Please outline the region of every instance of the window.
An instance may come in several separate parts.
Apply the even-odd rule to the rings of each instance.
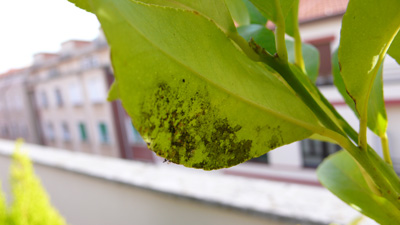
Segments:
[[[132,123],[130,118],[126,118],[125,122],[125,126],[128,139],[129,143],[132,144],[139,144],[144,145],[145,143],[143,139],[139,133],[135,128]]]
[[[55,77],[59,75],[60,74],[58,70],[54,68],[52,68],[48,73],[48,77]]]
[[[69,87],[69,97],[71,104],[75,106],[82,105],[83,101],[82,94],[82,89],[79,83],[71,83]]]
[[[267,164],[268,162],[268,154],[263,154],[265,155],[262,155],[256,158],[254,158],[248,161],[251,162],[259,163],[263,163]]]
[[[62,124],[63,140],[67,142],[71,141],[71,136],[68,124],[65,122],[63,123]]]
[[[55,139],[55,133],[53,124],[50,122],[46,124],[44,130],[44,134],[46,139],[50,141],[56,140]]]
[[[79,130],[80,136],[81,141],[86,142],[84,141],[88,141],[88,136],[86,128],[86,125],[82,122],[77,126],[79,126]]]
[[[308,139],[304,139],[306,140],[301,141],[301,145],[303,157],[303,166],[306,167],[316,168],[323,160],[325,158],[329,155],[338,151],[341,149],[338,145],[331,143]]]
[[[88,90],[89,100],[93,103],[100,103],[104,102],[106,98],[105,96],[106,92],[104,83],[101,77],[97,77],[88,81]]]
[[[84,58],[83,58],[81,62],[81,66],[82,70],[90,69],[96,67],[98,65],[98,61],[97,61],[96,57],[92,56],[88,56]]]
[[[316,40],[310,41],[310,45],[311,44],[318,49],[320,56],[320,61],[319,74],[317,80],[317,85],[329,85],[333,84],[333,79],[331,69],[332,71],[331,62],[331,53],[332,55],[331,47],[331,43],[334,39],[334,37],[327,37]]]
[[[39,96],[39,106],[41,106],[43,108],[47,108],[48,106],[48,100],[47,95],[45,91],[42,91]]]
[[[100,142],[103,143],[109,143],[110,139],[109,141],[109,136],[107,127],[105,123],[104,122],[100,122],[98,125],[99,130]]]
[[[63,106],[63,102],[62,95],[60,89],[56,88],[58,89],[55,89],[55,94],[57,107],[58,106],[60,107]]]

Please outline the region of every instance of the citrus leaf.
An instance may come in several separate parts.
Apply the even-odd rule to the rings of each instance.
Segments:
[[[349,94],[355,103],[356,108],[361,118],[366,118],[367,110],[368,98],[380,66],[389,46],[399,29],[400,25],[400,14],[398,9],[400,8],[400,1],[396,0],[383,0],[378,3],[373,0],[350,0],[346,13],[344,15],[342,25],[339,52],[339,61],[341,65],[341,73],[344,83]]]
[[[275,2],[275,0],[250,0],[257,8],[267,16],[267,18],[274,22],[276,22],[278,18],[277,17],[277,12],[279,9]],[[286,17],[291,9],[295,1],[296,0],[279,0],[280,6],[280,10],[282,10],[283,17],[286,18]]]
[[[215,169],[232,166],[265,153],[272,149],[310,136],[318,123],[314,115],[296,95],[281,82],[273,72],[262,65],[251,60],[239,50],[215,24],[207,18],[190,10],[183,10],[144,4],[136,1],[128,0],[93,0],[95,12],[101,23],[111,48],[113,66],[122,103],[149,147],[159,155],[173,162],[196,168]]]
[[[242,0],[225,0],[231,15],[235,22],[240,26],[249,25],[250,23],[250,17],[249,13],[245,4]]]
[[[234,24],[227,6],[226,7],[225,1],[219,0],[199,0],[195,1],[191,0],[136,0],[144,3],[151,4],[161,6],[165,6],[180,9],[189,10],[195,13],[199,13],[212,20],[226,33],[236,33],[236,28]],[[237,2],[239,0],[229,0]],[[240,14],[242,12],[236,12]]]
[[[318,49],[317,49],[312,45],[304,43],[302,43],[302,52],[304,59],[305,67],[307,75],[312,82],[315,83],[317,79],[319,71],[320,60],[319,53]],[[294,41],[290,40],[286,40],[286,45],[288,53],[288,58],[289,62],[294,63],[295,61],[295,50]]]
[[[375,195],[369,188],[363,177],[359,167],[353,159],[347,152],[342,150],[330,156],[326,159],[323,162],[317,169],[317,175],[321,183],[329,190],[342,200],[358,211],[371,218],[380,224],[397,224],[400,219],[400,214],[396,207],[385,198]]]
[[[275,54],[276,52],[275,39],[274,33],[263,25],[255,24],[254,24],[246,26],[242,26],[237,29],[239,34],[247,41],[249,41],[253,38],[256,43],[262,47],[271,54]]]
[[[384,100],[383,91],[382,70],[383,65],[382,63],[375,78],[369,99],[368,106],[368,120],[367,125],[376,135],[380,136],[385,135],[388,123]],[[344,82],[340,73],[340,68],[338,60],[338,52],[339,51],[335,50],[332,56],[332,71],[334,78],[334,83],[337,88],[344,99],[346,103],[353,111],[357,115],[355,116],[360,117],[355,107],[355,103],[348,94],[346,90]]]
[[[118,82],[116,81],[114,81],[111,86],[109,91],[108,94],[107,100],[109,101],[113,101],[119,99],[119,95]]]
[[[300,0],[295,0],[285,20],[285,31],[289,36],[294,37],[295,30],[298,25],[294,22],[299,20],[294,18],[299,16],[298,15],[299,1]]]
[[[243,0],[248,10],[248,11],[250,18],[250,23],[253,24],[259,24],[264,25],[267,23],[267,19],[266,18],[249,0]]]
[[[397,34],[395,38],[391,44],[391,45],[388,51],[388,54],[396,60],[399,65],[400,63],[400,34]]]

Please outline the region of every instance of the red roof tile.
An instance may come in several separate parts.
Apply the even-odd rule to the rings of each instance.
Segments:
[[[299,20],[300,22],[305,21],[336,15],[344,13],[347,7],[348,1],[350,0],[300,0],[299,13]]]

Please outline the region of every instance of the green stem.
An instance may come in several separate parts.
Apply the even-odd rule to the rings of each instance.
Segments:
[[[368,183],[368,179],[371,178],[376,186],[373,187],[373,191],[378,191],[380,196],[384,197],[389,201],[397,208],[400,210],[400,194],[396,188],[393,184],[392,180],[388,178],[382,169],[383,163],[384,163],[381,158],[370,157],[375,155],[370,153],[372,151],[364,151],[357,147],[350,141],[347,139],[346,141],[336,140],[339,144],[351,154],[358,164],[362,166],[368,175],[367,176],[366,180]],[[375,189],[377,186],[378,190]]]
[[[292,10],[293,16],[293,21],[294,29],[293,27],[294,37],[295,57],[295,64],[301,69],[303,73],[306,73],[304,59],[303,60],[302,50],[302,46],[301,39],[298,22],[298,15],[299,1],[295,1],[295,3],[293,6],[293,12]]]
[[[279,73],[294,90],[308,107],[313,110],[314,113],[317,117],[322,123],[324,125],[329,129],[334,131],[340,134],[345,134],[333,121],[326,113],[316,101],[310,93],[304,86],[297,78],[291,70],[287,61],[283,61],[281,58],[277,58],[270,55],[266,52],[260,53],[261,61],[265,63],[270,66]]]
[[[276,46],[278,57],[284,61],[288,61],[287,50],[285,40],[285,22],[279,0],[274,0],[277,8],[276,10],[277,14],[276,23],[275,21],[276,27]]]
[[[228,37],[236,43],[248,57],[254,61],[260,61],[260,56],[250,47],[248,42],[241,36],[236,32],[235,33],[231,32],[227,33]]]
[[[389,165],[393,165],[392,162],[390,154],[389,146],[388,141],[387,134],[385,133],[379,138],[381,138],[381,142],[383,154],[385,162],[389,164]]]

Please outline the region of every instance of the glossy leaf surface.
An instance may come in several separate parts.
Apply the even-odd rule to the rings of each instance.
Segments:
[[[384,0],[377,2],[373,0],[350,0],[347,10],[343,18],[339,51],[339,60],[341,67],[341,73],[345,85],[349,94],[355,103],[357,110],[361,117],[365,117],[367,110],[368,97],[374,82],[375,78],[384,56],[389,46],[397,32],[400,26],[400,15],[399,11],[400,5],[400,1],[396,0]]]
[[[380,224],[397,224],[400,219],[400,214],[396,207],[392,205],[389,201],[382,197],[375,195],[369,188],[363,177],[363,176],[358,166],[351,156],[345,151],[341,151],[330,156],[326,159],[323,162],[318,168],[317,173],[319,179],[322,184],[339,198],[357,210],[375,220]]]
[[[253,24],[259,24],[264,25],[267,23],[267,19],[266,18],[249,0],[243,0],[247,8],[250,18],[250,23]]]
[[[382,68],[382,64],[378,72],[374,81],[369,100],[368,105],[368,120],[367,124],[369,128],[376,134],[380,136],[384,135],[386,131],[388,122],[387,117],[385,106],[383,93]],[[357,117],[360,117],[355,107],[354,102],[348,94],[346,90],[344,82],[340,73],[340,69],[338,59],[338,53],[336,49],[332,56],[332,70],[334,78],[334,83],[344,99],[347,105],[353,110]]]
[[[111,48],[112,59],[120,96],[124,107],[132,118],[133,122],[151,149],[161,156],[179,164],[208,170],[232,166],[263,154],[279,146],[308,137],[312,132],[303,126],[317,126],[317,122],[313,114],[292,91],[278,80],[272,70],[267,70],[264,66],[252,61],[240,51],[212,21],[193,10],[184,10],[145,4],[129,0],[104,0],[102,1],[91,1],[93,8],[101,23]]]
[[[295,23],[295,21],[299,21],[294,17],[297,17],[298,19],[298,14],[299,0],[295,0],[285,20],[285,31],[289,36],[294,37],[295,30],[298,25],[298,24]]]
[[[250,23],[250,17],[249,13],[245,4],[242,0],[225,0],[225,1],[232,16],[232,17],[239,27],[240,26],[249,25]]]
[[[398,33],[392,43],[388,51],[388,54],[396,60],[399,65],[400,63],[400,34]]]
[[[255,24],[254,24],[246,26],[242,26],[238,28],[238,32],[246,41],[250,41],[253,38],[256,43],[262,47],[271,54],[275,54],[276,52],[275,39],[274,33],[263,25]]]
[[[278,18],[278,12],[279,8],[276,2],[279,2],[280,6],[280,10],[282,10],[283,17],[286,18],[286,17],[291,9],[295,0],[277,0],[279,1],[271,0],[250,0],[256,7],[268,17],[271,21],[276,22]]]
[[[311,81],[315,83],[318,76],[320,63],[319,51],[313,46],[309,44],[303,43],[302,44],[302,53],[304,58],[304,62],[307,76],[309,77]],[[288,56],[289,62],[294,63],[295,61],[295,55],[294,42],[291,40],[286,40],[286,45],[288,53]]]

